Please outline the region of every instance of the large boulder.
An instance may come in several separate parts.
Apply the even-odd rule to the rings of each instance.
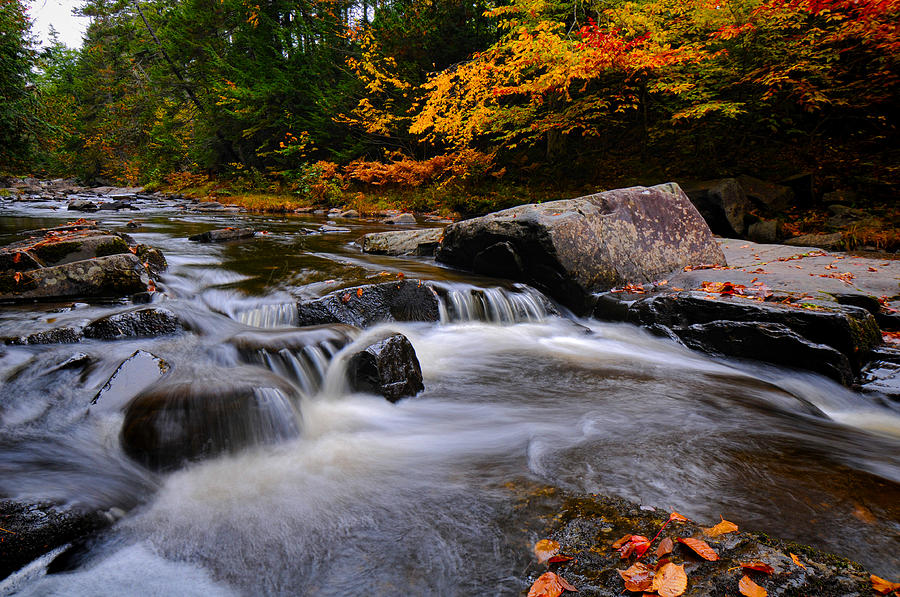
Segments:
[[[775,212],[784,210],[790,207],[794,201],[794,195],[793,191],[790,187],[766,181],[747,175],[742,175],[736,178],[748,198],[767,209]]]
[[[742,236],[746,230],[746,218],[751,207],[752,207],[741,184],[736,179],[728,178],[719,180],[709,181],[693,185],[686,189],[687,194],[709,225],[714,233],[729,237]]]
[[[118,297],[146,290],[149,280],[149,274],[138,257],[130,253],[127,253],[74,262],[56,266],[0,276],[0,301],[10,302],[37,299],[58,299],[98,297]]]
[[[404,397],[414,396],[424,389],[421,367],[414,349],[408,338],[401,334],[394,334],[368,346],[364,349],[353,354],[347,360],[347,377],[351,390],[379,394],[394,403]]]
[[[524,205],[454,224],[446,228],[437,259],[442,262],[484,273],[523,281],[538,288],[579,314],[589,313],[596,301],[594,293],[627,283],[645,283],[689,265],[725,264],[725,258],[704,220],[678,185],[671,183],[648,188],[635,187],[610,191],[575,199]]]
[[[101,231],[91,230],[84,230],[57,235],[36,237],[0,248],[0,271],[25,271],[41,267],[46,267],[129,252],[129,244],[120,236]]]
[[[395,282],[367,285],[341,290],[317,299],[298,303],[299,325],[310,325],[343,323],[359,327],[367,327],[381,322],[398,321],[422,321],[433,322],[440,321],[440,301],[436,292],[430,285],[417,280],[404,280]]]
[[[366,253],[390,255],[394,256],[407,255],[432,255],[440,242],[443,235],[443,228],[426,228],[428,229],[394,231],[365,234],[362,240],[362,250]]]
[[[299,413],[294,402],[295,396],[293,388],[278,377],[256,367],[239,367],[226,370],[211,368],[193,371],[177,370],[139,394],[126,407],[120,440],[126,453],[140,463],[157,470],[170,470],[188,462],[210,457],[223,453],[233,453],[246,447],[291,439],[299,435]]]
[[[180,327],[179,320],[172,311],[162,308],[142,308],[112,315],[95,320],[86,325],[83,331],[84,337],[108,340],[125,338],[146,337],[155,337],[175,333]]]

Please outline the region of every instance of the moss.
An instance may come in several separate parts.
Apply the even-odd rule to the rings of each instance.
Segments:
[[[128,252],[129,248],[126,242],[120,238],[116,238],[108,242],[98,245],[95,252],[96,257],[100,257],[125,253]]]
[[[83,244],[79,241],[72,241],[70,242],[62,242],[43,245],[38,245],[34,247],[33,251],[38,258],[46,264],[56,263],[63,260],[68,255],[80,251]]]

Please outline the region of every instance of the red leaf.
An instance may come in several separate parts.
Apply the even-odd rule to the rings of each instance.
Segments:
[[[16,252],[13,257],[13,263],[18,264],[21,260],[22,255],[21,252]]]
[[[751,570],[768,574],[772,574],[774,570],[772,566],[766,563],[757,561],[758,562],[743,562],[739,563],[740,567],[745,570]]]
[[[674,511],[670,514],[669,521],[676,521],[685,522],[689,521],[689,519],[678,513]]]
[[[677,541],[687,546],[704,559],[711,561],[715,561],[719,559],[718,554],[704,541],[692,538],[677,538]]]
[[[625,582],[625,588],[629,591],[637,592],[640,591],[646,591],[651,586],[654,572],[651,568],[642,563],[638,562],[625,570],[616,570]]]
[[[658,559],[672,552],[674,548],[674,541],[669,537],[665,537],[660,543],[658,547],[656,553]]]
[[[716,524],[713,528],[704,529],[704,532],[711,537],[717,537],[724,534],[738,531],[738,526],[732,522],[722,519],[720,523]]]
[[[574,560],[574,557],[570,556],[560,555],[556,555],[548,559],[548,563],[559,563],[566,562]]]
[[[358,288],[356,293],[357,297],[362,297],[363,293],[363,289],[362,288]]]
[[[618,548],[621,558],[627,558],[634,554],[640,557],[647,551],[650,545],[650,541],[647,537],[636,535],[632,535],[627,540],[627,541]]]
[[[351,299],[351,295],[349,293],[345,293],[341,298],[341,302],[345,304],[349,303]]]

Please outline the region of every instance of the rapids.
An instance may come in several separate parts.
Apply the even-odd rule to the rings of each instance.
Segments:
[[[713,525],[721,515],[745,528],[793,539],[855,559],[884,577],[900,568],[900,413],[896,407],[853,392],[823,377],[754,364],[712,360],[631,326],[567,317],[533,289],[449,270],[428,259],[363,256],[356,242],[361,234],[389,228],[364,221],[340,221],[351,233],[317,233],[321,221],[311,217],[187,214],[163,205],[137,215],[143,227],[129,233],[139,242],[161,247],[170,264],[157,304],[174,311],[189,329],[169,337],[0,348],[0,496],[71,503],[110,510],[122,518],[81,550],[75,571],[46,575],[53,552],[0,583],[0,593],[20,595],[256,595],[260,594],[387,595],[521,594],[532,541],[511,496],[514,487],[547,484],[575,491],[606,493],[673,510]],[[89,403],[122,362],[138,349],[160,356],[177,371],[263,368],[292,388],[293,407],[279,410],[300,430],[299,436],[197,463],[171,473],[153,473],[134,462],[119,447],[122,410]],[[296,322],[294,303],[344,287],[393,279],[396,274],[437,282],[442,300],[441,323],[395,323],[364,331],[345,348],[329,345],[241,350],[228,340],[261,329],[289,331]],[[426,390],[394,405],[379,397],[346,391],[343,355],[385,331],[400,331],[412,341],[421,363]],[[83,322],[132,307],[125,302],[4,306],[0,311],[0,337]],[[2,211],[0,242],[11,242],[19,230],[55,225],[72,218],[26,207]],[[222,226],[254,227],[269,234],[251,241],[218,245],[188,243],[187,236]],[[122,230],[130,215],[101,213],[100,225]],[[85,369],[58,366],[80,352],[92,361]]]

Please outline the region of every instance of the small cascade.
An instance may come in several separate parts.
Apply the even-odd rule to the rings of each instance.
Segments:
[[[434,284],[440,298],[441,323],[470,322],[474,321],[501,324],[509,324],[525,322],[540,322],[556,312],[549,300],[536,290],[526,285],[517,284],[510,289],[501,287],[483,288],[464,285],[440,286]]]
[[[233,314],[233,318],[242,323],[254,327],[272,329],[272,328],[293,327],[298,324],[298,317],[296,304],[290,302],[286,303],[263,304],[240,310]]]

